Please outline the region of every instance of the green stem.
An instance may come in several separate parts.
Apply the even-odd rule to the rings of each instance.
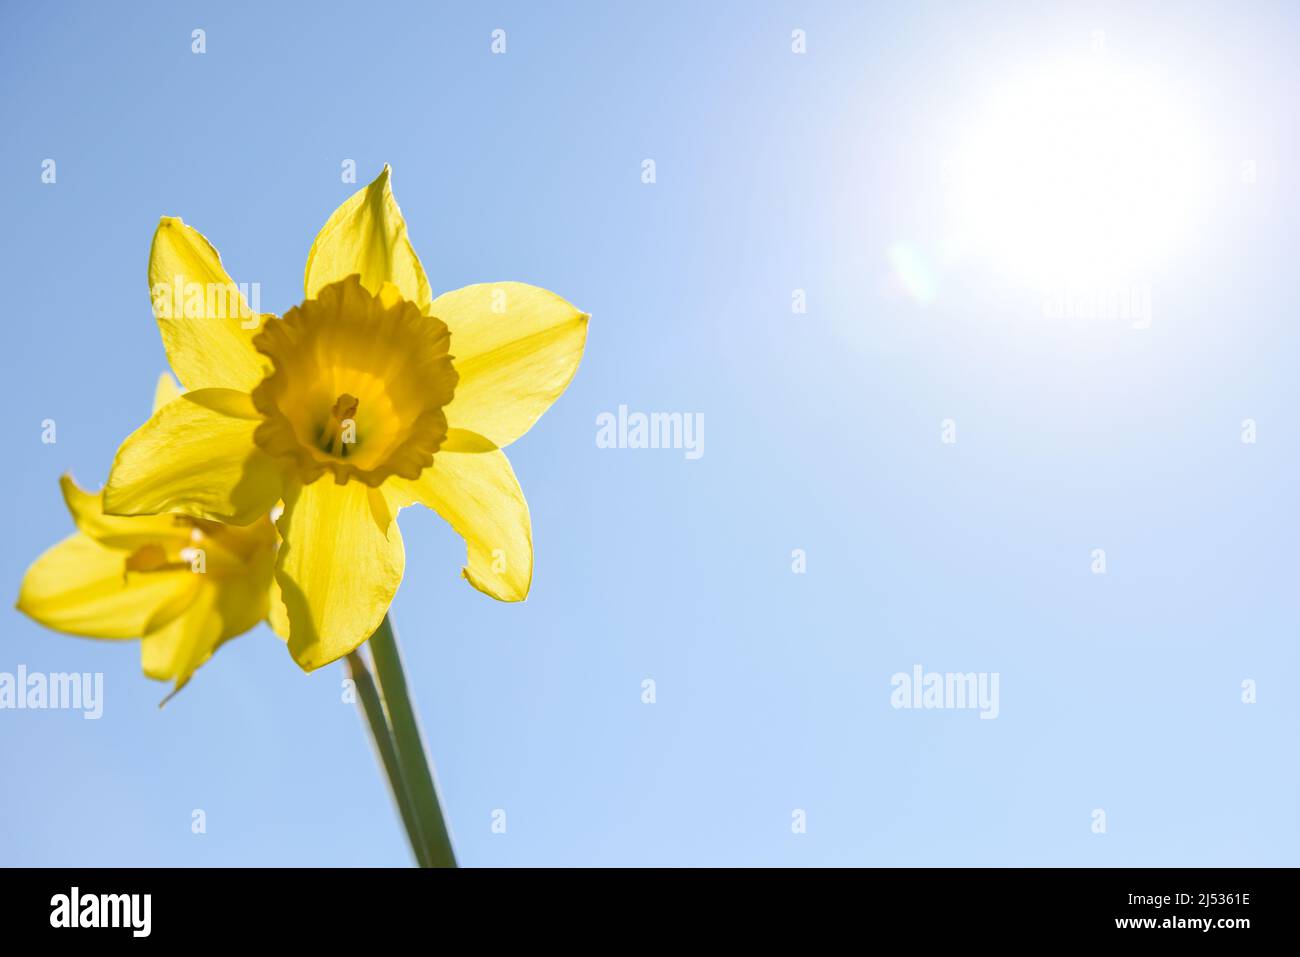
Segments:
[[[413,800],[415,813],[431,865],[435,867],[457,867],[449,833],[440,806],[438,790],[406,683],[400,653],[390,620],[386,615],[369,642],[403,774]]]
[[[423,840],[409,787],[404,777],[391,732],[379,694],[369,669],[359,651],[353,651],[347,657],[350,675],[354,683],[364,715],[368,724],[374,746],[387,776],[393,798],[397,806],[413,852],[420,867],[430,867],[427,849]]]

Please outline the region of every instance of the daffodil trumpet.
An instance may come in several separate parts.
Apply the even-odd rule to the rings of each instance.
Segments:
[[[208,240],[178,218],[163,217],[152,242],[148,272],[157,321],[172,370],[189,391],[160,406],[118,449],[103,495],[103,512],[115,516],[183,515],[187,520],[242,528],[254,526],[279,506],[273,578],[290,653],[306,672],[353,654],[369,638],[379,699],[358,696],[420,864],[454,864],[454,856],[387,612],[404,573],[404,550],[396,516],[407,506],[422,504],[443,516],[467,544],[462,575],[476,590],[503,602],[523,601],[531,588],[533,565],[531,521],[522,491],[503,449],[526,433],[571,382],[585,345],[588,316],[552,292],[519,282],[481,283],[434,296],[391,189],[389,167],[335,210],[312,243],[305,269],[304,300],[281,317],[252,311]],[[176,298],[175,288],[233,290],[209,316],[205,296]],[[358,655],[348,660],[359,689],[365,682]],[[153,552],[141,560],[171,559]]]

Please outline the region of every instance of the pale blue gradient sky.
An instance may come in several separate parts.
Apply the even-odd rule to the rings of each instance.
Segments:
[[[459,579],[463,545],[435,515],[403,513],[407,574],[393,612],[464,864],[1299,864],[1297,508],[1296,152],[1299,14],[1280,4],[671,4],[370,4],[6,4],[0,14],[0,242],[6,444],[3,576],[12,596],[28,562],[71,530],[56,477],[101,483],[118,442],[142,421],[164,355],[149,309],[144,264],[158,215],[180,215],[212,239],[236,280],[261,283],[264,309],[282,312],[300,299],[303,260],[315,231],[352,188],[339,182],[340,161],[355,158],[363,181],[388,161],[413,240],[436,290],[497,278],[544,284],[593,314],[585,359],[568,393],[509,453],[531,504],[538,566],[526,605],[497,605]],[[226,646],[162,712],[163,686],[141,677],[136,646],[58,637],[10,610],[0,637],[0,671],[104,671],[105,715],[0,711],[0,864],[405,864],[407,851],[355,709],[340,702],[341,665],[304,676],[265,627]],[[939,270],[933,302],[911,300],[888,275],[891,244],[938,249],[945,233],[938,183],[946,138],[986,88],[1024,63],[1086,50],[1092,29],[1105,29],[1113,56],[1165,70],[1213,132],[1208,220],[1153,280],[1153,326],[1052,322],[974,263]],[[1001,716],[891,710],[889,677],[913,666],[1001,673]],[[706,455],[597,449],[594,418],[618,407],[705,414]],[[1239,703],[1242,678],[1259,681],[1259,704]],[[809,314],[791,316],[791,289],[808,290]],[[1108,550],[1109,575],[1088,573],[1095,547]],[[1238,441],[1244,417],[1259,421],[1258,445]],[[957,420],[959,443],[940,445],[939,422]],[[509,53],[491,56],[489,33],[506,29]],[[42,419],[58,420],[58,444],[40,444]],[[1092,809],[1107,809],[1109,834],[1090,833]],[[807,575],[790,574],[791,549],[807,550]],[[658,704],[640,704],[642,678],[657,680]],[[808,834],[791,834],[791,809],[807,809]],[[790,54],[794,27],[808,31],[808,54]],[[44,158],[58,160],[58,184],[39,182]],[[492,809],[508,811],[508,834],[490,833]],[[207,834],[190,834],[193,808],[206,810]],[[1244,158],[1258,161],[1258,182],[1239,182]],[[645,157],[658,162],[654,187],[638,178]],[[189,51],[195,27],[207,30],[207,54]]]

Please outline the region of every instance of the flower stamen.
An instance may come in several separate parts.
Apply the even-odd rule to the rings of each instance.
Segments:
[[[350,447],[356,443],[356,427],[355,418],[359,405],[359,399],[345,391],[339,396],[331,409],[331,417],[323,428],[320,438],[320,449],[338,458],[346,458]]]

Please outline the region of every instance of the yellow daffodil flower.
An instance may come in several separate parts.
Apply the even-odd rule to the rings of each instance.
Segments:
[[[179,514],[115,518],[102,510],[103,493],[87,493],[66,475],[61,479],[62,495],[79,531],[44,552],[29,568],[21,585],[17,608],[45,626],[64,633],[102,639],[141,639],[143,671],[149,678],[174,681],[173,696],[222,643],[249,630],[273,612],[283,632],[283,610],[272,590],[276,532],[267,514],[241,528]],[[155,392],[155,411],[167,406],[181,394],[172,377],[164,373]]]
[[[172,369],[191,391],[162,407],[121,445],[105,491],[105,509],[115,515],[139,515],[178,511],[206,521],[247,524],[283,500],[276,574],[289,618],[289,649],[301,668],[312,670],[355,650],[381,624],[403,575],[404,549],[395,517],[404,506],[420,503],[441,514],[468,544],[464,577],[478,590],[502,601],[522,601],[529,593],[533,560],[529,509],[503,448],[522,436],[567,387],[583,354],[588,316],[551,292],[515,281],[472,285],[434,297],[393,195],[387,165],[376,180],[339,206],[318,234],[306,259],[305,301],[281,317],[252,314],[243,297],[216,316],[203,290],[238,288],[223,269],[219,255],[202,235],[176,218],[162,218],[153,240],[148,273],[155,312]]]

